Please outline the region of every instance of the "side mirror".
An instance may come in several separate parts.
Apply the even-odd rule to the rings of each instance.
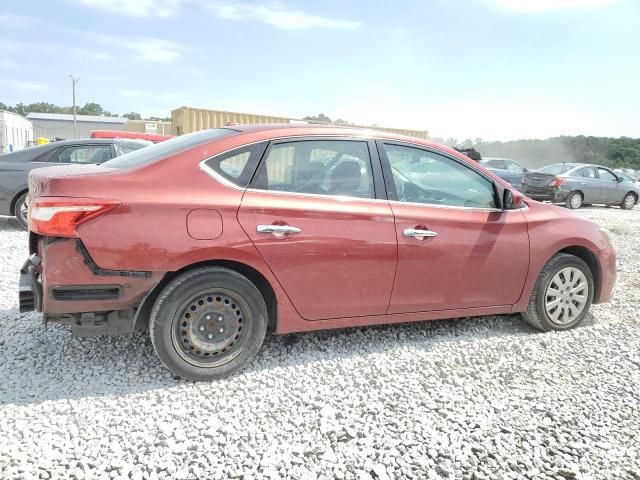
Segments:
[[[520,193],[516,192],[509,189],[505,189],[503,196],[503,210],[513,210],[518,209],[522,207],[524,197]]]
[[[617,182],[620,183],[624,181],[624,178],[621,176],[616,176]]]
[[[523,173],[527,173],[529,170],[528,168],[524,167],[522,169]]]

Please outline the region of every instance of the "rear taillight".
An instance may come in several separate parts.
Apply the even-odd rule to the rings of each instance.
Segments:
[[[78,237],[76,229],[79,225],[118,207],[121,203],[116,200],[60,197],[41,197],[32,201],[29,207],[29,229],[33,232],[45,236],[68,237]]]
[[[565,179],[560,177],[556,178],[549,184],[549,185],[553,187],[558,187],[562,185],[565,181]]]

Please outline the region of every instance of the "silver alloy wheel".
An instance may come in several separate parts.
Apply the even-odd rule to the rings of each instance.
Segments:
[[[633,195],[629,194],[625,197],[624,202],[626,210],[627,209],[631,209],[635,204],[635,198]]]
[[[571,206],[573,209],[577,209],[581,206],[582,202],[582,198],[580,194],[578,193],[574,193],[576,194],[573,194],[570,200]]]
[[[28,224],[28,206],[27,202],[26,197],[25,198],[21,203],[19,206],[18,213],[20,216],[22,220],[25,225]]]
[[[586,277],[582,271],[574,267],[566,267],[556,273],[547,287],[545,294],[545,311],[552,323],[563,326],[570,324],[583,312],[587,303],[589,285]]]

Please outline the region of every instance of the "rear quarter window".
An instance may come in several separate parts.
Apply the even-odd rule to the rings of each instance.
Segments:
[[[228,181],[239,187],[247,187],[266,148],[268,141],[238,148],[228,152],[223,153],[209,159],[204,162],[205,170],[209,172],[213,172]]]

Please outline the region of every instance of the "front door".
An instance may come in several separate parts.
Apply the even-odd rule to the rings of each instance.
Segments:
[[[374,144],[366,141],[325,139],[321,140],[283,140],[270,144],[251,186],[244,194],[238,214],[239,222],[270,268],[300,315],[309,320],[385,314],[389,304],[397,260],[397,243],[392,211],[387,200],[383,198],[384,186]],[[374,151],[374,163],[371,158],[370,151]]]
[[[388,190],[395,219],[398,242],[398,268],[388,313],[399,313],[495,306],[515,304],[521,294],[529,263],[529,244],[526,219],[521,211],[503,211],[498,209],[493,183],[489,178],[455,158],[419,147],[389,143],[379,143]]]
[[[607,169],[598,166],[598,172],[600,187],[600,202],[606,204],[620,204],[624,196],[627,192],[623,190],[620,182],[615,174]]]

